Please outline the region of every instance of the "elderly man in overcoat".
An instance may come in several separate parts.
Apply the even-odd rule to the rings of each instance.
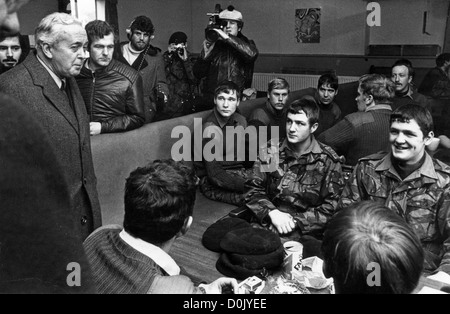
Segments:
[[[15,96],[24,107],[40,122],[47,134],[53,147],[58,163],[62,166],[65,177],[68,184],[72,210],[76,221],[74,222],[79,231],[81,240],[85,239],[93,230],[101,225],[101,215],[90,145],[89,122],[82,96],[73,77],[79,74],[85,58],[84,48],[87,44],[87,35],[80,22],[69,15],[62,13],[54,13],[43,18],[35,31],[37,53],[31,53],[24,62],[2,75],[0,82],[0,91]]]

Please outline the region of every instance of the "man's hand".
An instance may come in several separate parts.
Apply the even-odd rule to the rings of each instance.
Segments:
[[[93,135],[97,135],[101,133],[101,123],[97,122],[90,122],[90,133],[91,137]]]
[[[223,290],[227,289],[232,290],[234,294],[240,293],[239,292],[239,290],[237,280],[233,278],[222,277],[218,279],[209,284],[201,284],[200,286],[204,288],[206,293],[209,294],[221,294]]]
[[[188,57],[187,50],[185,47],[183,47],[179,50],[183,52],[184,53],[178,53],[178,55],[182,61],[187,61]]]
[[[213,49],[215,45],[215,42],[211,42],[207,40],[204,40],[203,45],[203,49],[205,54],[204,56],[205,58],[210,54]]]
[[[276,209],[269,212],[269,216],[274,227],[275,227],[279,234],[287,234],[291,232],[295,229],[296,225],[295,221],[291,215],[280,211]]]

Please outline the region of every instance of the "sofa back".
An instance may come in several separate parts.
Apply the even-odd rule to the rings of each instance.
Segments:
[[[194,118],[204,119],[211,111],[202,112],[167,120],[147,124],[138,129],[122,133],[101,134],[91,137],[91,143],[95,173],[97,178],[97,188],[103,216],[103,224],[122,223],[123,217],[123,203],[125,180],[131,171],[154,160],[172,158],[171,151],[174,144],[179,141],[180,137],[172,138],[172,132],[175,127],[186,126],[193,135],[194,125]],[[355,83],[347,83],[340,86],[336,101],[340,106],[343,113],[349,113],[355,111],[356,107],[355,103],[356,91]],[[265,102],[267,98],[259,98],[242,102],[239,108],[241,113],[247,118],[255,106]],[[310,88],[291,92],[290,98],[291,102],[311,92]]]

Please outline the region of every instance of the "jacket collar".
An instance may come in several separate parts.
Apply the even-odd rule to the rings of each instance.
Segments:
[[[314,135],[311,135],[311,143],[309,147],[307,149],[301,156],[304,156],[312,153],[313,154],[321,154],[323,151],[318,142],[315,138]],[[298,159],[300,156],[297,155],[290,147],[287,139],[284,139],[284,140],[280,148],[280,152],[285,152],[287,157],[292,157],[296,159]]]
[[[426,177],[435,180],[439,179],[435,170],[433,161],[430,155],[426,151],[425,153],[426,155],[425,160],[422,166],[407,177],[404,181],[421,177]],[[375,171],[380,172],[387,171],[391,174],[399,178],[400,178],[392,163],[392,153],[388,153],[375,167]]]

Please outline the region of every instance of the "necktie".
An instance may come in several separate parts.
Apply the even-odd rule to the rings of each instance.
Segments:
[[[62,83],[60,89],[63,93],[64,92],[69,101],[69,103],[72,109],[74,109],[73,104],[70,93],[67,89],[67,85],[66,81],[62,80]]]

